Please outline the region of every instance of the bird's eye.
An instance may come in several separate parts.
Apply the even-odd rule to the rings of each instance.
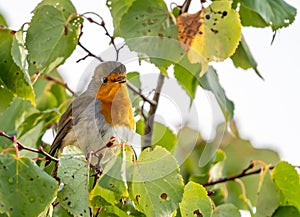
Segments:
[[[108,78],[107,77],[103,77],[103,83],[107,83],[108,82]]]

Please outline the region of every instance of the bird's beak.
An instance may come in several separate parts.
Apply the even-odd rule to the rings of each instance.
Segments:
[[[120,76],[117,78],[117,82],[120,83],[125,83],[126,81],[126,76]]]

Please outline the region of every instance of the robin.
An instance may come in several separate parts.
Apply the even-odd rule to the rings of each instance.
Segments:
[[[108,143],[112,137],[116,138],[119,141],[132,142],[136,139],[134,131],[135,129],[135,122],[126,84],[126,69],[124,65],[118,62],[112,61],[101,63],[95,70],[92,79],[88,86],[86,91],[82,93],[79,97],[75,98],[68,108],[62,115],[58,124],[58,131],[50,150],[49,154],[54,156],[56,152],[60,153],[65,146],[70,145],[77,145],[86,155],[90,153],[95,152]]]

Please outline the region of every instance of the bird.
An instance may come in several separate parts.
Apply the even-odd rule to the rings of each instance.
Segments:
[[[100,149],[107,144],[112,138],[116,138],[119,142],[123,141],[131,143],[136,143],[135,123],[134,118],[133,111],[126,84],[126,68],[122,63],[114,61],[108,61],[102,63],[96,67],[94,74],[86,90],[80,96],[75,98],[66,110],[62,115],[58,123],[58,130],[50,149],[49,154],[54,157],[57,152],[58,156],[66,145],[74,145],[79,147],[83,153],[87,155]],[[46,161],[47,166],[51,161]]]

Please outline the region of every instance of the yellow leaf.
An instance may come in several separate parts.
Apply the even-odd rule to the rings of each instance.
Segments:
[[[215,1],[206,8],[202,8],[199,12],[192,14],[185,13],[177,17],[178,33],[178,39],[182,44],[187,53],[189,61],[192,63],[202,63],[202,70],[199,76],[202,76],[208,67],[208,63],[212,61],[222,61],[234,54],[235,51],[241,39],[241,25],[238,12],[231,8],[231,1],[227,0],[222,0],[220,1]]]

